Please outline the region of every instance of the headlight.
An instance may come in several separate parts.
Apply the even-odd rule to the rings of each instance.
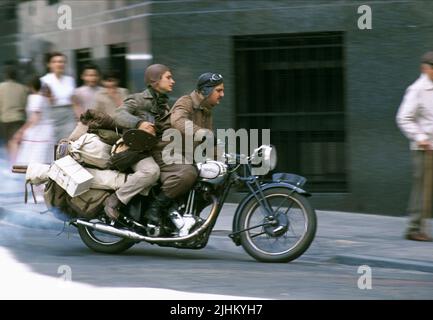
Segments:
[[[269,168],[269,172],[270,171],[274,170],[277,164],[277,155],[276,148],[273,146],[269,146],[265,145],[267,146],[262,146],[263,156],[263,163],[266,168]]]
[[[270,146],[270,152],[269,159],[270,169],[271,171],[275,169],[277,165],[278,160],[277,153],[275,146]]]

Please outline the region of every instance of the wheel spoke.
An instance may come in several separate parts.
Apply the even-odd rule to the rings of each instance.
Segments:
[[[287,196],[287,198],[286,196],[284,200],[283,198],[283,200],[275,211],[275,212],[279,213],[278,212],[282,206],[284,202],[288,200],[289,199],[291,198]],[[288,207],[288,208],[284,214],[287,214],[288,210],[290,210],[291,206],[290,204]],[[292,199],[292,203],[293,205],[293,201]]]
[[[253,238],[257,237],[266,233],[265,231],[255,234],[253,234],[252,233],[251,238]]]
[[[289,230],[291,230],[292,234],[296,236],[294,237],[297,237],[295,230],[294,231],[293,226],[290,222],[289,226]]]
[[[306,217],[303,208],[296,199],[285,194],[271,194],[266,197],[272,209],[277,215],[275,216],[286,215],[287,219],[279,220],[280,223],[288,223],[287,230],[279,236],[274,236],[265,230],[263,212],[261,204],[257,203],[255,207],[252,207],[247,219],[248,223],[244,227],[253,225],[256,226],[262,224],[261,231],[253,233],[248,232],[248,236],[254,246],[259,250],[261,250],[267,253],[278,254],[289,251],[296,246],[305,234],[305,221]]]

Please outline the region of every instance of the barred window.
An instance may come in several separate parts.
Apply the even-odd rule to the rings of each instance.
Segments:
[[[347,192],[347,182],[345,148],[345,113],[343,36],[342,32],[321,32],[300,34],[240,36],[234,37],[236,89],[236,122],[238,128],[271,128],[271,143],[277,147],[279,162],[276,170],[304,175],[309,180],[308,189],[315,192]]]
[[[128,72],[128,67],[126,58],[127,50],[127,45],[122,43],[118,43],[120,44],[115,44],[109,45],[109,63],[110,67],[118,72],[119,78],[119,86],[122,87],[127,88],[129,87],[127,79],[129,78]]]

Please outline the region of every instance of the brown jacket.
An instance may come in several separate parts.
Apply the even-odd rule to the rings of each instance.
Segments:
[[[193,125],[192,130],[194,134],[200,129],[212,130],[213,126],[212,115],[211,111],[212,107],[208,106],[204,101],[204,97],[195,91],[194,91],[189,95],[183,96],[176,101],[171,110],[170,123],[171,121],[171,127],[178,130],[182,133],[183,139],[185,139],[185,124],[187,120],[192,121]],[[201,144],[201,141],[193,141],[193,149],[195,150],[196,147]],[[182,155],[185,156],[185,149]]]
[[[176,101],[171,110],[171,126],[176,129],[180,131],[184,136],[185,132],[185,123],[188,119],[193,122],[193,131],[195,135],[196,131],[202,128],[212,130],[213,124],[212,120],[211,107],[210,107],[203,103],[204,97],[195,91],[194,91],[189,95],[183,96]]]

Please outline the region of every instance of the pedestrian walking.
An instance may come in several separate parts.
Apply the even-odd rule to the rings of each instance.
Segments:
[[[412,155],[413,173],[412,189],[409,204],[408,211],[410,215],[409,223],[405,235],[406,239],[420,241],[432,241],[431,232],[428,226],[428,220],[431,216],[432,211],[433,183],[433,51],[424,54],[421,59],[421,76],[407,89],[397,114],[397,123],[400,129],[410,141],[410,146]]]
[[[81,79],[83,80],[84,84],[76,89],[75,90],[73,95],[74,109],[75,115],[78,120],[80,115],[86,111],[86,110],[94,108],[95,104],[95,96],[102,88],[100,85],[100,73],[99,69],[96,65],[92,64],[86,64],[83,68],[81,75]]]
[[[103,85],[103,89],[98,92],[95,97],[95,101],[93,109],[104,112],[111,116],[113,116],[117,108],[122,105],[123,101],[129,94],[128,90],[125,88],[118,87],[119,82],[119,78],[116,71],[109,71],[104,73],[102,81]]]
[[[75,80],[70,76],[65,75],[66,59],[65,55],[59,52],[54,52],[47,55],[47,65],[50,72],[41,78],[43,85],[44,86],[48,87],[51,94],[50,99],[51,104],[50,113],[54,128],[54,138],[56,142],[69,136],[75,127],[77,120],[73,110],[73,103],[72,99],[75,88]]]
[[[50,104],[48,98],[41,93],[41,82],[38,77],[34,77],[29,83],[29,87],[31,94],[28,96],[26,109],[27,115],[27,121],[16,133],[12,139],[19,145],[19,148],[16,160],[16,164],[28,165],[28,164],[33,162],[50,164],[54,159],[53,155],[54,143],[53,128],[49,113]]]
[[[24,123],[26,119],[26,115],[25,110],[28,91],[25,86],[17,82],[17,70],[12,66],[5,66],[4,73],[5,81],[0,84],[0,124],[1,138],[6,145],[10,162],[13,163],[15,160],[18,147],[13,141],[12,138]]]

